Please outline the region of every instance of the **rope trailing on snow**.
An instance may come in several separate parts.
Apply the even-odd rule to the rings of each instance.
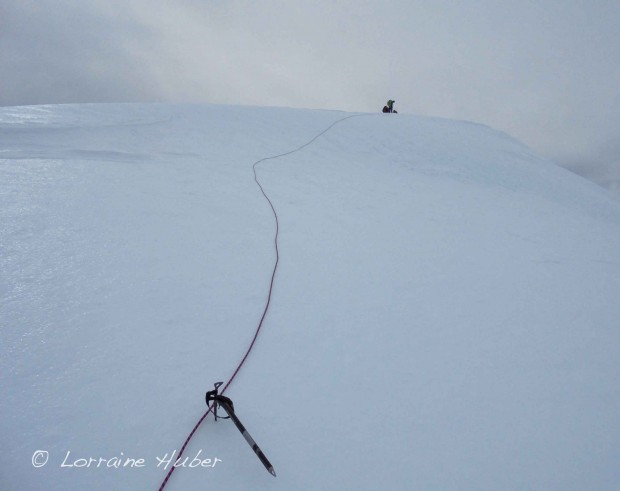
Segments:
[[[279,262],[279,250],[278,246],[279,232],[279,219],[275,208],[271,200],[265,191],[258,178],[257,171],[257,166],[266,161],[281,158],[295,153],[307,147],[338,124],[344,121],[356,117],[367,116],[371,114],[356,114],[347,116],[335,121],[322,131],[307,142],[293,150],[280,154],[263,158],[255,162],[252,167],[255,181],[265,199],[271,208],[275,223],[274,246],[276,258],[272,271],[270,283],[267,298],[263,312],[253,337],[243,357],[237,366],[235,370],[224,386],[220,394],[222,397],[240,371],[251,352],[254,346],[262,327],[271,303],[275,278]],[[200,418],[191,431],[185,440],[177,457],[177,461],[181,458],[188,444],[199,427],[209,414],[214,411],[214,404],[212,404]],[[174,471],[176,467],[172,465],[158,490],[163,491]]]

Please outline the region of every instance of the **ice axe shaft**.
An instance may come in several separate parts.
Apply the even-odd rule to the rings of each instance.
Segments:
[[[226,412],[228,416],[234,423],[252,449],[269,473],[275,477],[276,475],[275,471],[272,465],[236,415],[235,413],[233,404],[231,399],[222,395],[218,394],[219,387],[222,385],[222,381],[215,384],[215,389],[207,392],[205,398],[208,406],[212,400],[213,404],[212,408],[216,422],[218,418],[217,411],[218,406],[222,407]]]
[[[275,471],[272,465],[258,445],[238,418],[226,400],[219,400],[218,403],[226,412],[235,425],[241,433],[254,452],[267,470],[275,477],[276,475]]]

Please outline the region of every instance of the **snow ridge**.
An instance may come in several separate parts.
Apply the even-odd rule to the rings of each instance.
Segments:
[[[0,433],[6,448],[0,462],[0,489],[156,489],[180,449],[169,447],[204,414],[204,393],[245,355],[248,328],[264,313],[266,282],[273,272],[273,218],[251,177],[249,163],[299,147],[298,152],[260,163],[260,178],[280,221],[278,275],[261,344],[228,391],[236,410],[279,472],[276,480],[266,473],[231,423],[206,420],[186,448],[183,468],[166,489],[288,490],[369,489],[615,489],[620,477],[619,373],[620,205],[608,192],[538,157],[520,143],[483,125],[403,114],[350,118],[305,147],[308,138],[350,114],[340,112],[208,105],[112,104],[0,108],[0,388]]]

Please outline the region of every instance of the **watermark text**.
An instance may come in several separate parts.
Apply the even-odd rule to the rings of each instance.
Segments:
[[[152,466],[166,470],[171,467],[202,468],[214,468],[223,461],[216,457],[206,458],[202,449],[192,455],[179,457],[177,450],[158,455],[153,458],[129,456],[120,451],[118,455],[102,456],[91,456],[75,455],[69,450],[60,458],[54,459],[47,450],[36,450],[32,456],[32,465],[36,468],[44,467],[49,464],[56,465],[60,468],[75,469],[98,469],[102,468],[113,469],[123,469],[127,468],[136,469]]]

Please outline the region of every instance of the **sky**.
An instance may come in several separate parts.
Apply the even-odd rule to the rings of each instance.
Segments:
[[[199,102],[380,112],[387,99],[394,99],[399,112],[477,121],[513,135],[542,155],[620,194],[620,11],[618,0],[433,0],[315,0],[309,1],[251,0],[0,0],[0,106],[89,102]]]

